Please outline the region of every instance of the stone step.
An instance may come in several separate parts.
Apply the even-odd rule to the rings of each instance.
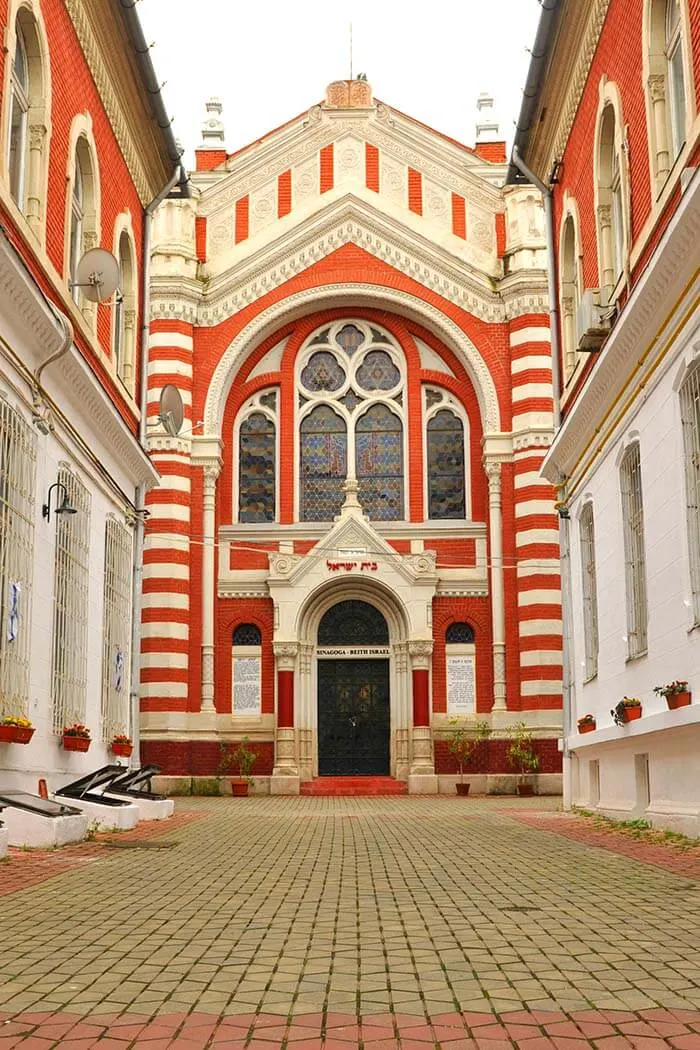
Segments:
[[[302,795],[325,796],[352,796],[403,795],[407,794],[407,784],[392,777],[386,776],[322,776],[301,784],[300,791]]]

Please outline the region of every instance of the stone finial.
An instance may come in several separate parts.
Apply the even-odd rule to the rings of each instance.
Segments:
[[[494,109],[494,98],[487,92],[481,92],[477,100],[476,143],[501,141],[503,137],[499,128],[499,121]]]
[[[212,97],[205,104],[207,115],[201,127],[202,135],[202,142],[198,149],[210,149],[221,150],[225,148],[224,144],[225,136],[224,124],[220,118],[222,111],[222,103],[218,98]]]

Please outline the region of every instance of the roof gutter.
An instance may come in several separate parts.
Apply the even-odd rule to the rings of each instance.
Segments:
[[[150,55],[150,48],[146,40],[136,8],[137,0],[120,0],[121,7],[145,88],[149,96],[152,113],[164,140],[168,156],[173,166],[180,166],[181,172],[177,186],[180,196],[189,197],[189,190],[186,171],[181,165],[182,150],[175,139],[172,128],[172,122],[166,111],[161,89]]]
[[[521,155],[525,155],[533,119],[544,81],[544,75],[557,20],[556,16],[563,0],[540,0],[542,8],[535,39],[531,54],[531,60],[523,93],[523,99],[514,137],[514,145]],[[522,180],[517,165],[511,160],[506,179],[507,184],[512,184]]]

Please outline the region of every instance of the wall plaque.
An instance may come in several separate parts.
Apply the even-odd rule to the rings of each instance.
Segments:
[[[233,697],[232,710],[234,715],[242,715],[250,717],[261,716],[261,656],[234,656],[232,661],[233,667]]]
[[[475,657],[471,655],[447,656],[447,711],[449,715],[468,715],[475,713]]]

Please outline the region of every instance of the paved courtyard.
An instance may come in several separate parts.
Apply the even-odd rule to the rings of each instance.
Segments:
[[[539,1050],[549,1046],[700,1050],[700,865],[695,857],[672,870],[617,852],[614,839],[603,849],[566,835],[573,821],[552,814],[556,800],[421,798],[258,798],[246,799],[185,799],[172,822],[113,837],[119,848],[98,842],[48,855],[17,852],[0,869],[0,1048],[175,1047],[264,1050],[289,1044],[290,1050],[369,1048],[501,1050],[514,1045]]]

